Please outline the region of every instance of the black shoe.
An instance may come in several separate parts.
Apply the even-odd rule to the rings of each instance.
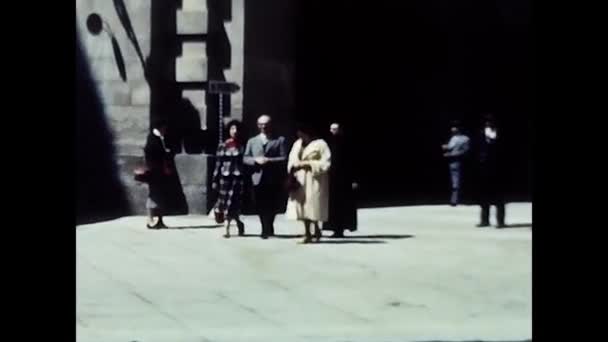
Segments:
[[[497,224],[496,227],[498,229],[506,228],[508,226],[503,223],[500,224]]]
[[[320,230],[317,232],[315,232],[314,236],[314,240],[315,242],[319,242],[321,240],[322,236],[322,234]]]
[[[483,222],[478,224],[475,226],[479,228],[485,227],[489,227],[491,225],[488,223]]]
[[[263,239],[268,239],[268,235],[264,234],[262,234],[261,237]]]

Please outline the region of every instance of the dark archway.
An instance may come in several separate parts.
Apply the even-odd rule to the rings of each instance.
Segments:
[[[529,1],[522,0],[489,2],[473,0],[455,2],[431,0],[409,2],[384,0],[363,3],[358,1],[281,1],[282,6],[272,6],[272,0],[266,0],[263,5],[246,11],[245,112],[259,108],[252,96],[283,101],[268,82],[252,82],[251,75],[260,74],[260,64],[286,60],[295,65],[294,88],[282,88],[282,92],[293,94],[296,103],[288,114],[292,122],[298,119],[314,120],[325,128],[331,120],[338,119],[346,124],[360,152],[361,198],[363,205],[381,205],[447,203],[449,186],[447,166],[442,157],[440,145],[448,139],[448,124],[453,119],[461,119],[469,134],[476,135],[481,113],[491,111],[500,116],[508,143],[509,175],[509,200],[531,200],[531,125],[534,108],[533,95],[534,89],[532,31]]]

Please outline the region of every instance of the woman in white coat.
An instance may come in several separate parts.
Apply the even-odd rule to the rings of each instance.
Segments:
[[[310,243],[312,239],[310,228],[311,222],[314,226],[315,232],[314,238],[318,242],[322,235],[318,222],[328,221],[329,181],[329,171],[331,164],[331,152],[325,141],[316,137],[312,128],[303,124],[298,129],[298,139],[294,144],[290,152],[288,160],[288,172],[293,176],[292,180],[297,181],[297,185],[290,188],[286,212],[287,219],[303,221],[305,229],[305,237],[302,243]]]

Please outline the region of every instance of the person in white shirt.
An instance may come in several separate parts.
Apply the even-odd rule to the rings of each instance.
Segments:
[[[492,114],[485,114],[484,119],[484,125],[481,130],[481,137],[479,145],[479,169],[480,199],[481,215],[480,222],[476,227],[486,227],[490,226],[490,205],[496,205],[496,228],[502,228],[506,227],[505,220],[505,202],[503,185],[504,183],[504,171],[502,147],[503,132],[498,129],[495,118]]]

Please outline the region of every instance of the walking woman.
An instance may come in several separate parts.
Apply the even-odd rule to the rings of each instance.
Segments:
[[[309,225],[314,225],[314,239],[317,243],[323,237],[318,223],[327,221],[328,217],[329,185],[329,170],[331,166],[331,152],[325,141],[318,138],[313,129],[308,125],[299,125],[297,133],[299,139],[294,144],[289,155],[287,168],[292,185],[289,186],[289,196],[287,205],[286,216],[289,219],[303,221],[305,230],[305,237],[302,243],[309,243],[313,241]]]
[[[217,151],[215,168],[212,179],[212,189],[218,192],[218,198],[214,208],[214,213],[225,219],[225,224],[226,232],[224,238],[230,238],[230,225],[233,220],[236,221],[239,236],[244,235],[244,224],[240,219],[241,208],[244,189],[244,178],[245,174],[243,160],[244,148],[241,137],[241,126],[239,121],[233,120],[226,125],[230,136],[225,142],[220,144]]]
[[[167,124],[164,122],[158,122],[148,136],[144,150],[145,160],[148,171],[147,179],[149,190],[149,195],[146,203],[146,207],[149,213],[147,227],[151,229],[156,229],[167,228],[163,221],[163,217],[166,213],[168,208],[168,200],[171,184],[171,177],[176,171],[173,161],[173,156],[169,148],[167,147],[165,138],[167,131]]]

